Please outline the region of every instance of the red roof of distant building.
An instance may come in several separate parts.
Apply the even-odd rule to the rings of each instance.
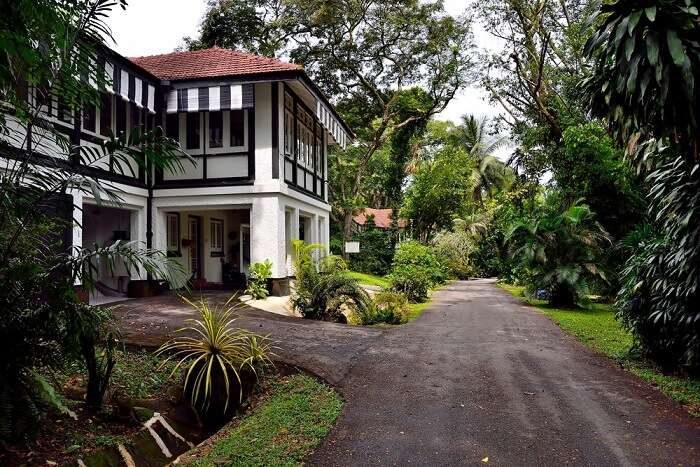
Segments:
[[[131,57],[130,60],[134,63],[160,79],[169,80],[200,79],[229,76],[260,74],[299,70],[303,69],[298,65],[266,57],[217,47],[213,48],[193,51],[175,52],[167,54],[138,57]]]
[[[385,229],[391,226],[393,214],[393,210],[389,208],[383,209],[365,208],[353,216],[353,220],[360,225],[365,225],[369,217],[374,216],[373,220],[376,227]],[[402,228],[406,226],[406,220],[398,218],[397,225]]]

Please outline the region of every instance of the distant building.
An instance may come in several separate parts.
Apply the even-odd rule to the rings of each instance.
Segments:
[[[364,229],[371,226],[381,229],[388,229],[392,227],[393,215],[393,209],[389,208],[382,209],[364,208],[353,216],[354,226],[356,232],[360,232]],[[407,220],[399,218],[397,221],[397,226],[400,231],[406,228]]]

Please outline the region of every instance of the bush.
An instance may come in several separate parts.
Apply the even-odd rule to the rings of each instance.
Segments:
[[[410,302],[418,302],[426,299],[428,290],[433,286],[444,283],[446,279],[446,273],[443,266],[430,248],[415,241],[409,241],[401,244],[397,250],[393,260],[391,272],[388,276],[391,290],[404,294]]]
[[[435,237],[433,241],[433,248],[436,255],[443,265],[446,270],[454,277],[461,279],[467,279],[475,275],[475,271],[470,258],[475,247],[475,243],[473,237],[467,232],[462,230],[453,232],[447,231],[439,232]]]
[[[360,244],[360,252],[355,254],[351,254],[349,264],[351,269],[355,271],[383,276],[389,272],[394,253],[394,232],[375,228],[369,228],[357,234],[353,237],[353,241],[358,241]]]
[[[357,281],[348,275],[346,265],[342,259],[334,255],[325,256],[320,260],[314,260],[313,252],[324,248],[317,244],[308,244],[298,239],[294,244],[296,255],[294,265],[296,278],[291,301],[292,305],[304,318],[340,322],[346,321],[344,311],[363,314],[371,304],[370,298]]]
[[[409,303],[405,295],[388,291],[383,291],[376,294],[373,298],[372,306],[368,307],[364,313],[358,315],[361,324],[368,325],[382,323],[397,325],[407,322],[409,310]]]
[[[272,275],[272,263],[268,258],[263,262],[254,263],[250,265],[250,276],[247,287],[245,291],[246,294],[251,295],[252,298],[257,300],[266,298],[269,294],[267,286],[267,281]]]

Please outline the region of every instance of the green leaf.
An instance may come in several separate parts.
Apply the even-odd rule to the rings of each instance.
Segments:
[[[685,50],[683,45],[675,30],[669,30],[667,33],[667,43],[672,57],[675,65],[680,67],[684,64],[685,60]]]
[[[647,18],[648,18],[650,22],[654,22],[656,17],[656,8],[657,7],[653,6],[652,7],[648,7],[644,9],[645,14]]]
[[[628,26],[627,28],[630,35],[632,34],[642,14],[642,10],[639,10],[632,13],[629,18]]]
[[[635,45],[635,38],[633,37],[629,37],[626,42],[625,49],[625,54],[627,61],[629,61],[634,51]]]
[[[658,42],[656,36],[652,34],[648,34],[645,39],[647,50],[647,57],[651,65],[655,66],[658,62],[659,52],[659,47]]]

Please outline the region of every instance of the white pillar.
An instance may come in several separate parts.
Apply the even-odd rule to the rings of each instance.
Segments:
[[[251,263],[262,262],[268,259],[273,262],[273,277],[285,277],[286,269],[283,259],[284,255],[284,217],[280,215],[280,205],[278,197],[274,196],[254,198],[250,212]]]

